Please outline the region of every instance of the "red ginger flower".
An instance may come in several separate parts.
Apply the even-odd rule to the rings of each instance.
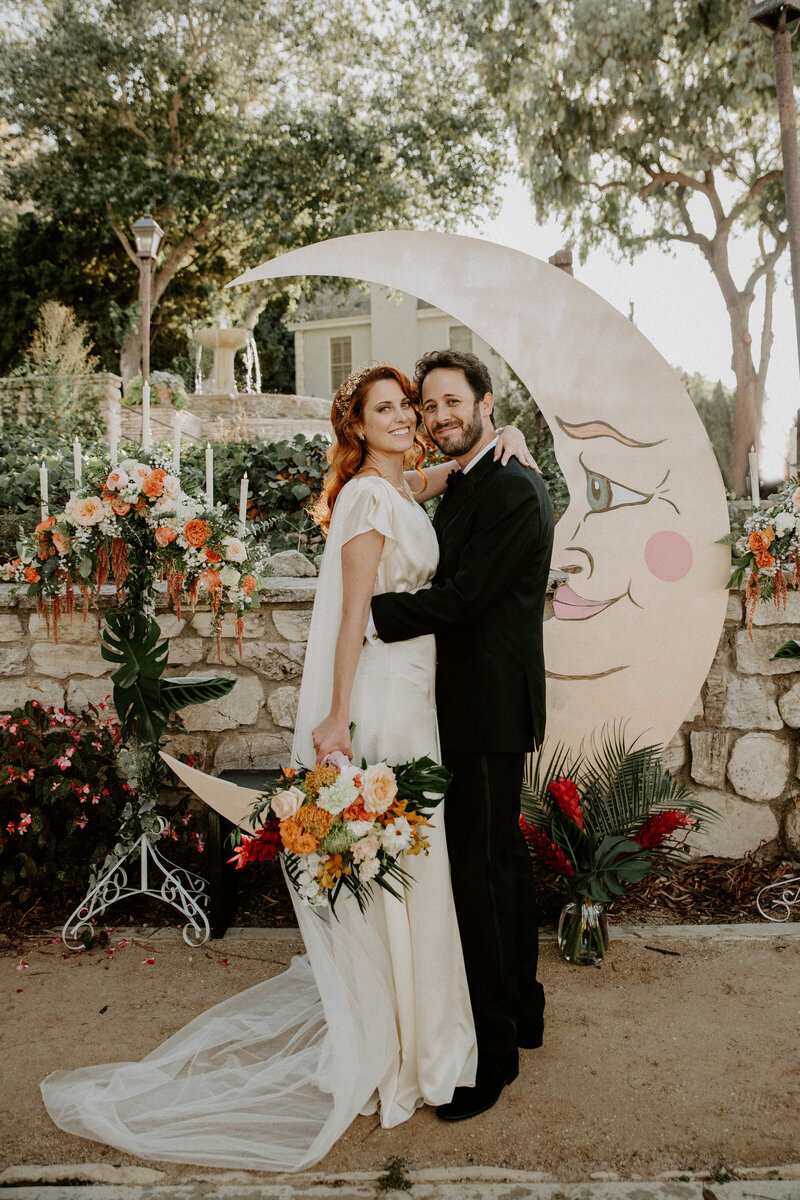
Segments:
[[[272,860],[276,857],[282,847],[279,829],[279,821],[270,819],[254,836],[244,835],[241,844],[235,848],[233,857],[226,861],[236,863],[236,869],[240,869],[252,862]]]
[[[585,830],[579,793],[575,784],[569,777],[559,777],[550,783],[547,790],[562,814],[573,821],[580,829]]]
[[[633,840],[640,844],[645,849],[651,849],[661,845],[679,828],[688,828],[694,823],[694,819],[687,813],[676,809],[662,811],[653,813],[633,836]]]
[[[520,814],[519,825],[528,843],[547,868],[558,874],[569,878],[575,874],[575,868],[569,860],[561,847],[548,835],[542,831],[538,830],[526,820],[524,816]]]

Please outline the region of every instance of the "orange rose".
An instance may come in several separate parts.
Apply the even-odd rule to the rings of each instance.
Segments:
[[[27,566],[24,572],[24,576],[27,582],[32,583],[37,583],[40,579],[40,575],[34,566]]]
[[[41,533],[53,527],[56,523],[56,517],[50,514],[47,518],[40,522],[35,527],[35,533]]]
[[[197,548],[202,547],[209,537],[211,533],[211,528],[209,524],[206,520],[199,518],[189,520],[185,525],[183,532],[186,542],[191,546]]]
[[[768,526],[763,530],[751,532],[748,539],[748,548],[755,553],[766,551],[774,539],[775,535],[772,527]]]
[[[756,552],[755,557],[756,565],[760,568],[769,568],[775,566],[775,559],[773,555],[764,549],[763,551]]]
[[[57,530],[54,530],[52,536],[55,548],[59,555],[66,555],[69,551],[71,543],[71,539],[65,536]]]
[[[213,592],[221,587],[221,581],[219,573],[216,570],[210,569],[201,573],[198,581],[200,586],[209,592]]]
[[[174,529],[168,526],[158,526],[155,531],[155,538],[159,546],[163,548],[167,546],[176,539],[177,535]]]
[[[142,492],[148,497],[152,499],[159,497],[163,492],[164,488],[162,478],[159,478],[155,469],[144,481],[142,485]]]
[[[251,574],[247,574],[241,581],[240,586],[241,588],[247,596],[251,595],[257,585],[257,579]]]
[[[221,561],[222,557],[219,553],[206,547],[205,552],[206,560],[212,565]]]
[[[111,502],[112,511],[118,516],[125,516],[131,511],[131,503],[124,500],[116,496]]]

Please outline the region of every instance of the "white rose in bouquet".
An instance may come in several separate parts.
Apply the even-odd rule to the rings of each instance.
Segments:
[[[390,806],[397,794],[397,783],[393,771],[385,761],[368,767],[363,773],[361,786],[364,808],[369,812],[380,814],[386,811]]]
[[[794,514],[782,511],[777,516],[774,523],[775,531],[777,537],[781,537],[790,530],[794,530],[796,522],[796,518]]]
[[[305,794],[298,788],[293,786],[287,789],[280,791],[272,798],[271,803],[272,812],[279,821],[295,815],[305,800]]]
[[[238,538],[230,536],[222,539],[222,543],[225,548],[225,554],[228,561],[241,563],[245,561],[247,557],[247,550],[245,544]]]
[[[379,873],[380,867],[379,861],[376,857],[365,859],[358,868],[358,874],[360,881],[366,883],[370,881]]]

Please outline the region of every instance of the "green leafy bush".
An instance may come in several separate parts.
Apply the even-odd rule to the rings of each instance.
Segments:
[[[150,374],[151,394],[151,402],[169,404],[176,409],[185,409],[188,405],[188,397],[182,376],[174,372],[168,371],[155,371]],[[140,374],[129,381],[125,389],[123,404],[130,406],[141,406],[142,402],[143,379]]]

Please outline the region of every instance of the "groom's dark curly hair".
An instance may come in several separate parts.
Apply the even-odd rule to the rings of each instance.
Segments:
[[[493,393],[492,381],[488,368],[475,354],[448,349],[427,352],[415,365],[414,383],[417,394],[421,400],[422,388],[425,379],[430,372],[439,368],[454,368],[462,371],[474,395],[476,404],[480,402],[486,393]]]

